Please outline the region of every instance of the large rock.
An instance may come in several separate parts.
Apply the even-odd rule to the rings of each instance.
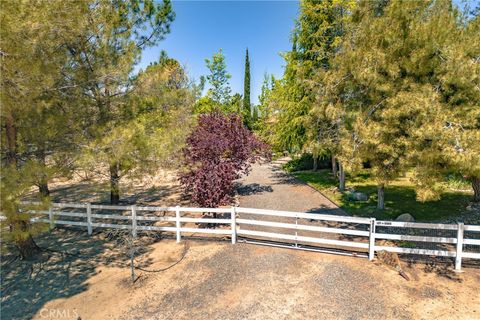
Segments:
[[[369,197],[367,194],[360,192],[357,191],[347,192],[347,199],[351,201],[368,201]]]
[[[415,222],[415,218],[411,215],[409,213],[405,213],[400,215],[394,220],[398,221],[403,222]]]

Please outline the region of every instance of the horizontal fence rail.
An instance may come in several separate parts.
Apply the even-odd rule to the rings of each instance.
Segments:
[[[237,232],[239,236],[251,236],[260,237],[264,239],[283,240],[293,241],[295,246],[298,247],[299,243],[310,245],[325,245],[341,249],[364,249],[363,251],[373,250],[368,242],[370,231],[340,228],[329,226],[322,226],[312,225],[312,223],[343,223],[349,225],[353,224],[367,226],[371,224],[371,219],[346,216],[339,216],[309,213],[268,210],[262,209],[242,208],[240,207],[235,209],[240,215],[244,214],[250,219],[240,218],[236,220],[237,224],[241,227]],[[341,240],[323,237],[322,233],[364,237],[362,241]],[[294,223],[278,222],[274,221],[258,220],[258,216],[265,217],[279,217],[289,219],[294,219]],[[251,229],[252,226],[259,227],[266,227],[280,229],[278,232]],[[298,234],[303,231],[309,231],[308,235]],[[305,224],[305,220],[309,220],[310,224]]]
[[[131,230],[132,236],[137,236],[137,231],[155,231],[175,233],[177,242],[181,241],[182,233],[196,233],[220,235],[230,235],[232,243],[236,243],[238,236],[258,237],[269,239],[294,242],[295,247],[299,244],[328,246],[345,250],[358,250],[368,253],[368,258],[373,261],[375,252],[384,251],[397,253],[446,257],[455,258],[455,270],[461,270],[462,258],[480,259],[480,225],[402,222],[394,221],[378,221],[374,218],[369,218],[271,210],[236,207],[218,208],[175,207],[108,205],[69,203],[51,203],[49,209],[39,210],[41,204],[32,202],[23,202],[21,212],[32,215],[31,221],[46,223],[52,228],[56,225],[66,225],[86,227],[88,234],[92,234],[94,228],[107,228]],[[220,214],[220,218],[184,217],[184,213],[211,213]],[[141,223],[170,223],[170,225],[145,225]],[[263,218],[282,220],[278,221],[263,220]],[[119,214],[111,214],[111,211],[121,211]],[[168,213],[174,213],[173,217],[164,215]],[[148,215],[162,213],[164,216]],[[184,226],[192,222],[194,226]],[[98,211],[110,211],[106,214]],[[304,232],[309,234],[299,234]]]

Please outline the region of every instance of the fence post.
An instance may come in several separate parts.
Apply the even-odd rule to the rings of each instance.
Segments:
[[[133,237],[137,237],[137,227],[136,210],[136,206],[134,205],[131,206],[132,220],[132,235]]]
[[[50,204],[49,211],[49,215],[50,225],[50,229],[53,229],[54,227],[54,221],[53,208]]]
[[[372,261],[374,259],[375,249],[375,237],[376,219],[374,218],[372,218],[370,222],[369,235],[369,249],[368,256],[370,261]]]
[[[295,247],[298,247],[297,239],[298,235],[298,215],[296,212],[295,217]]]
[[[176,214],[176,240],[178,244],[181,240],[181,234],[180,230],[181,226],[180,219],[180,212],[179,207],[177,204],[175,212]]]
[[[460,271],[461,269],[462,255],[463,248],[464,228],[464,223],[458,223],[457,236],[457,242],[455,260],[455,271]]]
[[[88,235],[91,235],[92,233],[92,225],[91,208],[91,204],[89,203],[87,203],[87,229]]]
[[[236,209],[233,205],[231,208],[231,228],[232,234],[231,239],[233,245],[234,243],[235,245],[237,236],[236,229]]]

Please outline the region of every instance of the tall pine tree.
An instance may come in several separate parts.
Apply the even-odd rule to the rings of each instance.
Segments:
[[[155,1],[151,0],[133,0],[126,2],[117,1],[109,2],[101,1],[93,5],[88,2],[81,2],[85,24],[79,37],[67,41],[63,44],[69,54],[69,61],[64,71],[68,76],[65,84],[71,89],[67,94],[79,97],[84,102],[84,106],[79,113],[85,126],[84,131],[90,141],[95,140],[101,145],[113,136],[112,132],[123,123],[123,119],[119,116],[125,108],[126,98],[133,87],[133,78],[131,74],[133,68],[140,58],[142,52],[145,48],[154,46],[170,32],[170,25],[175,17],[170,0]],[[118,159],[118,153],[115,148],[107,146],[104,150],[108,150],[108,170],[107,174],[110,178],[110,202],[116,205],[120,200],[120,181],[122,174],[129,166],[129,162]]]
[[[19,251],[21,258],[28,258],[40,249],[32,237],[46,229],[45,225],[30,223],[31,215],[19,212],[20,200],[31,191],[33,184],[44,185],[45,178],[57,172],[56,161],[60,159],[65,147],[71,140],[69,128],[71,118],[67,113],[72,111],[71,105],[60,103],[56,97],[62,86],[60,69],[65,65],[66,52],[61,49],[63,40],[76,38],[83,22],[81,8],[76,2],[54,3],[40,2],[2,2],[2,9],[0,13],[0,45],[1,49],[0,62],[0,104],[1,141],[0,178],[0,210],[5,218],[1,223],[3,241],[11,242]],[[45,154],[55,151],[55,155],[50,157],[48,163],[40,161],[45,159]],[[29,207],[36,210],[45,208],[41,205]]]

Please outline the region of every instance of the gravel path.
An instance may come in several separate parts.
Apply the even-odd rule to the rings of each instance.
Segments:
[[[271,163],[259,163],[254,165],[251,172],[239,180],[237,190],[239,197],[239,203],[241,207],[315,213],[334,215],[348,215],[327,198],[312,188],[282,170],[280,166],[289,159],[283,158]],[[298,219],[287,217],[277,217],[240,213],[239,218],[254,220],[263,220],[294,224],[324,226],[362,230],[367,230],[367,225],[361,225],[305,219]],[[353,240],[353,236],[340,235],[331,233],[307,231],[272,227],[240,224],[240,229],[261,231],[310,237],[318,237],[341,240]],[[279,242],[278,239],[266,237],[249,235],[247,240],[262,240]],[[311,246],[313,243],[304,243],[292,240],[279,240],[283,243],[297,244]],[[345,249],[345,247],[337,247],[330,245],[323,245],[322,248],[339,249]],[[356,241],[367,241],[366,237],[356,237]],[[349,248],[357,253],[365,250]]]
[[[174,268],[145,280],[143,287],[146,291],[145,298],[127,310],[120,319],[237,319],[270,320],[290,319],[389,320],[426,319],[446,320],[477,319],[480,312],[480,298],[478,294],[479,273],[472,268],[462,276],[462,284],[433,273],[427,273],[417,266],[406,266],[406,270],[412,277],[412,281],[406,281],[393,270],[382,265],[357,258],[243,244],[192,243],[185,262]]]
[[[281,165],[287,161],[286,157],[270,163],[255,164],[250,173],[239,180],[240,186],[238,189],[240,206],[254,208],[318,213],[338,215],[347,215],[344,211],[340,209],[327,198],[307,185],[287,174],[281,169]]]
[[[192,240],[179,244],[166,239],[152,245],[144,259],[153,263],[150,267],[162,269],[179,260],[187,247],[187,253],[179,263],[158,273],[136,272],[138,279],[132,286],[128,267],[97,266],[96,272],[81,276],[69,266],[54,272],[63,273],[50,278],[53,270],[33,274],[36,284],[29,290],[45,300],[35,304],[37,312],[33,319],[66,319],[66,317],[44,317],[46,310],[56,310],[74,315],[73,319],[186,319],[198,320],[207,319],[235,319],[270,320],[290,319],[389,320],[426,319],[447,320],[477,319],[480,312],[480,299],[478,292],[480,273],[475,269],[468,269],[456,280],[442,276],[442,270],[435,271],[419,265],[406,266],[405,270],[412,280],[407,282],[394,270],[378,263],[372,263],[364,259],[239,243],[235,245],[210,241]],[[25,312],[25,300],[11,294],[2,304],[15,313],[1,316],[7,319],[32,319],[32,312]],[[74,266],[78,263],[95,267],[95,260],[73,257]],[[19,275],[26,282],[30,281],[27,271]],[[76,244],[78,239],[71,239],[70,244]],[[15,302],[16,308],[7,305]],[[104,257],[104,252],[96,258]]]
[[[413,319],[412,314],[403,308],[404,304],[388,303],[388,287],[379,279],[372,278],[370,271],[363,271],[353,265],[356,259],[337,257],[333,259],[323,260],[321,256],[289,250],[238,244],[223,246],[223,250],[205,259],[197,257],[174,276],[175,282],[169,285],[164,292],[158,292],[129,310],[121,319],[273,319]]]

